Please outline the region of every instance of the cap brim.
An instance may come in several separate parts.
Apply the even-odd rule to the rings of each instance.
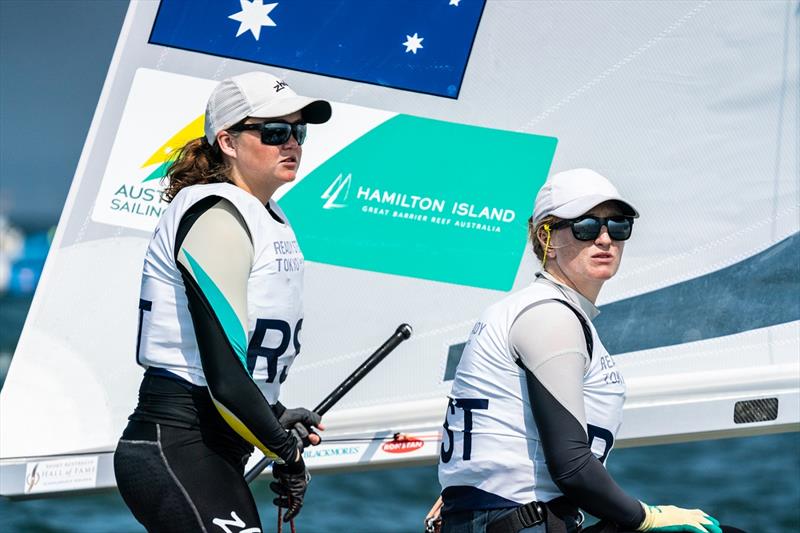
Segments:
[[[291,114],[300,111],[305,122],[315,124],[320,124],[326,122],[330,119],[332,112],[330,103],[324,100],[320,100],[301,96],[293,96],[272,102],[253,111],[250,116],[256,118],[275,118]]]
[[[630,204],[624,200],[615,196],[599,195],[591,195],[576,199],[547,214],[552,215],[562,219],[574,219],[586,213],[597,205],[607,201],[615,201],[619,203],[623,210],[623,214],[634,218],[638,218],[640,213]]]

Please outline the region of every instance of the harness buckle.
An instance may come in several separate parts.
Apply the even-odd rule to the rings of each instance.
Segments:
[[[526,527],[530,527],[542,523],[545,519],[544,512],[539,502],[529,502],[531,503],[518,507],[518,513],[520,518]]]

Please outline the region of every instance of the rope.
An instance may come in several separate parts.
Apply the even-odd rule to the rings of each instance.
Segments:
[[[282,507],[279,506],[277,516],[277,533],[282,533]],[[296,533],[296,528],[294,522],[294,518],[290,522],[290,527],[291,533]],[[291,507],[292,500],[290,495],[289,498],[289,506]]]

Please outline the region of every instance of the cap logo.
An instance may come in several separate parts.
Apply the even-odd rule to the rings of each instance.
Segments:
[[[283,89],[289,86],[288,85],[287,83],[281,80],[279,80],[280,81],[277,81],[275,87],[274,85],[275,92],[279,92]]]

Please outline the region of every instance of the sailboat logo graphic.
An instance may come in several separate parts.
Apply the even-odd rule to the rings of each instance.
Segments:
[[[329,209],[346,207],[346,202],[349,196],[352,175],[349,172],[346,177],[343,177],[343,173],[340,173],[319,198],[326,200],[323,209]],[[341,197],[343,191],[343,196]]]
[[[182,128],[157,149],[150,156],[141,166],[142,169],[157,164],[158,166],[143,179],[142,183],[160,179],[164,177],[177,151],[188,142],[204,135],[204,114],[201,114]]]

